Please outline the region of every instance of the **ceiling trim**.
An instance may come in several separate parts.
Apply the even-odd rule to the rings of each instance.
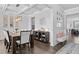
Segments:
[[[27,8],[27,7],[24,8],[19,12],[16,14],[18,15],[31,8],[35,7],[37,5],[34,5]]]
[[[79,7],[75,7],[77,8],[73,8],[65,10],[64,13],[66,15],[78,14],[79,12]]]

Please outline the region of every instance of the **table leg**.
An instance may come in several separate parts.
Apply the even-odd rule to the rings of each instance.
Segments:
[[[34,48],[34,36],[32,35],[30,35],[31,39],[30,44],[31,48]]]
[[[13,36],[12,43],[12,53],[15,54],[16,54],[16,40],[15,42],[16,38],[14,37]]]

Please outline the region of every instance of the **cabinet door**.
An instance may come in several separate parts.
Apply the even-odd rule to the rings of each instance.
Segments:
[[[32,17],[31,20],[31,29],[35,29],[35,17]]]

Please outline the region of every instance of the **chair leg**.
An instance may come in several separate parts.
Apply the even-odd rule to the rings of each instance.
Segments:
[[[6,50],[8,47],[8,42],[6,45]]]
[[[4,44],[6,47],[6,42],[4,38]]]
[[[22,53],[21,49],[22,45],[20,45],[20,53]]]
[[[28,44],[28,49],[29,47],[29,42]]]
[[[5,38],[4,43],[5,47],[7,43],[7,42]]]
[[[8,45],[8,53],[10,50],[10,45]]]
[[[30,50],[30,44],[28,42],[28,50]]]

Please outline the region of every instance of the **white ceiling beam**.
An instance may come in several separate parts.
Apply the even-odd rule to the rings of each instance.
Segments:
[[[35,11],[29,14],[28,13],[24,13],[24,15],[30,15],[28,16],[33,15],[39,13],[47,9],[50,9],[47,7],[42,9],[41,10],[37,8],[37,11]],[[29,12],[30,12],[30,11],[29,10]]]
[[[26,7],[24,8],[19,12],[16,14],[20,14],[27,10],[36,6],[37,5],[34,5],[30,7]]]
[[[37,9],[40,11],[45,8],[47,7],[47,6],[43,4],[43,5],[40,6],[40,5],[37,5],[36,8]],[[43,8],[38,8],[40,7],[38,6],[42,7],[43,6]]]
[[[49,9],[47,5],[44,5],[45,7],[41,9],[42,8],[37,7],[39,6],[37,3],[37,5],[31,8],[30,9],[34,8],[38,10],[36,11],[35,11],[29,14],[30,13],[26,13],[31,11],[30,10],[26,11],[27,12],[22,14],[29,15],[40,12],[45,9],[48,8]],[[41,6],[40,5],[40,7],[41,7]]]
[[[8,6],[6,10],[11,10],[9,11],[17,12],[17,11],[9,7]]]
[[[78,14],[79,12],[79,7],[75,7],[77,8],[73,8],[65,10],[64,13],[66,15]]]
[[[8,6],[9,5],[6,4],[2,5],[2,10],[1,8],[2,12],[2,16],[3,15],[5,14],[5,10],[6,10]]]

